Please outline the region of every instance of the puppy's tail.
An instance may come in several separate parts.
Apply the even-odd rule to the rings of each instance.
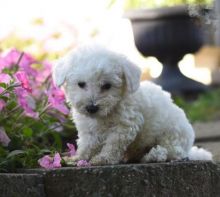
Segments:
[[[189,152],[189,155],[188,156],[190,160],[208,160],[212,161],[213,160],[213,156],[212,153],[202,148],[198,148],[197,146],[193,146]]]

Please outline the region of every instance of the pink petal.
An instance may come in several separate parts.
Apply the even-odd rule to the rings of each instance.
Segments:
[[[56,153],[54,156],[54,157],[52,165],[53,168],[60,168],[61,166],[61,160],[62,160],[59,153]]]
[[[15,75],[18,80],[21,84],[23,88],[29,92],[32,92],[32,90],[30,86],[28,78],[25,72],[21,71],[17,71],[19,72],[15,73]]]
[[[60,168],[61,166],[61,160],[62,160],[59,153],[57,153],[53,156],[55,157],[53,158],[48,155],[46,155],[38,160],[39,165],[44,168],[47,169]]]
[[[51,74],[52,66],[51,64],[47,62],[43,62],[43,64],[42,62],[43,68],[37,73],[36,80],[38,83],[42,83],[47,79],[49,78],[47,77],[51,77],[52,80]]]
[[[37,63],[37,62],[30,54],[26,53],[25,52],[20,62],[19,67],[20,65],[20,70],[21,70],[25,71],[28,75],[36,77],[37,75],[37,70],[31,67],[32,64]]]
[[[85,160],[79,160],[77,163],[77,167],[88,167],[92,165],[87,161]]]
[[[0,111],[6,106],[6,102],[4,100],[0,99]]]
[[[12,49],[5,55],[1,57],[0,58],[0,68],[1,70],[5,68],[10,68],[14,66],[18,61],[21,55],[21,52],[16,49]],[[35,77],[37,75],[37,71],[31,67],[32,64],[37,62],[30,54],[26,53],[24,53],[22,58],[18,66],[19,66],[19,70],[22,70],[26,72],[27,74]]]
[[[4,88],[0,87],[0,95],[4,90]]]
[[[38,162],[41,167],[48,169],[52,169],[52,166],[53,158],[48,155],[45,155],[45,156],[39,159]]]
[[[0,64],[3,70],[4,67],[5,68],[9,68],[17,62],[20,55],[20,54],[17,50],[13,49],[10,51],[5,55],[0,58]]]
[[[4,90],[4,88],[0,87],[0,95]],[[4,93],[4,96],[9,97],[9,93]]]
[[[11,79],[10,75],[3,73],[1,73],[0,76],[0,83],[3,83],[8,84],[9,83]]]
[[[53,108],[57,109],[57,110],[66,115],[70,114],[69,113],[69,109],[64,105],[66,104],[55,104],[57,105],[53,105]]]
[[[6,133],[3,127],[0,127],[0,142],[3,146],[7,147],[11,140],[10,139]]]
[[[14,90],[17,97],[18,103],[24,110],[25,115],[33,118],[38,119],[39,115],[39,113],[34,111],[35,107],[35,105],[36,104],[32,103],[36,101],[29,95],[28,94],[23,88],[19,87],[16,87],[18,88],[14,88],[16,89]]]
[[[4,61],[2,57],[0,57],[0,71],[1,73],[4,68]]]
[[[74,156],[76,154],[76,150],[74,144],[68,143],[67,142],[67,146],[69,150],[68,149],[69,156]]]
[[[65,104],[65,96],[63,91],[57,87],[56,88],[53,84],[52,86],[47,93],[48,97],[48,100],[52,108],[56,109],[62,113],[66,115],[69,113],[69,110]]]

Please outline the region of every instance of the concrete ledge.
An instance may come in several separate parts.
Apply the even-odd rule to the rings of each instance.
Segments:
[[[118,197],[124,196],[128,197],[132,196],[139,197],[150,197],[179,196],[196,197],[194,196],[203,197],[220,197],[220,165],[214,164],[210,162],[175,162],[173,163],[139,164],[94,167],[86,168],[64,168],[46,171],[41,169],[27,170],[26,173],[36,174],[39,178],[43,176],[41,183],[44,183],[44,188],[45,196],[52,197],[72,197],[77,196],[81,197],[92,196],[97,197],[101,196]],[[5,182],[3,186],[9,189],[3,189],[1,184],[0,191],[3,196],[14,196],[12,195],[8,195],[7,191],[13,190],[14,185],[11,185],[9,180],[8,185]],[[35,190],[36,181],[32,181],[32,185],[29,183],[26,187],[28,188],[20,191]],[[6,174],[0,176],[0,180],[3,176],[11,176]],[[38,188],[39,192],[42,192],[41,188]],[[32,197],[35,195],[28,195]],[[17,187],[16,191],[19,192]],[[2,179],[0,182],[2,184]]]
[[[10,173],[6,174],[0,174],[0,196],[3,197],[45,197],[44,187],[43,180],[43,176],[38,174],[13,174]]]

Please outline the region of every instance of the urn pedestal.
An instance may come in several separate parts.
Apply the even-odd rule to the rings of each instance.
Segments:
[[[208,88],[202,84],[183,75],[179,70],[178,63],[186,53],[195,53],[202,45],[204,36],[202,28],[198,18],[190,16],[186,6],[180,6],[176,7],[163,8],[148,10],[145,9],[141,10],[134,10],[126,13],[126,16],[131,20],[136,48],[145,56],[155,56],[163,65],[163,69],[161,75],[152,81],[160,85],[166,90],[174,94],[178,94],[184,95],[193,93],[194,94],[205,91]]]

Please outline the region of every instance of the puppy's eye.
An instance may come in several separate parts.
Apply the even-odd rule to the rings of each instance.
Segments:
[[[106,83],[102,85],[101,88],[102,91],[108,90],[113,86],[109,83]]]
[[[84,82],[78,82],[78,86],[81,88],[84,88],[86,85],[86,83]]]

